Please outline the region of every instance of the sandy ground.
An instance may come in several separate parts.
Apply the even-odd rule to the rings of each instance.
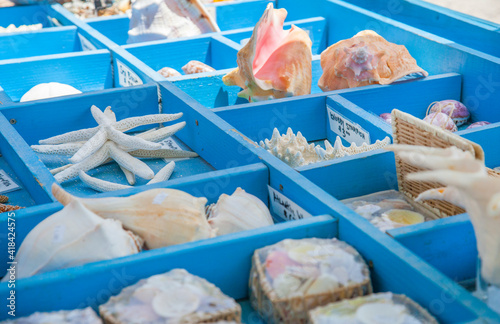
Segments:
[[[468,14],[486,20],[494,22],[500,24],[500,0],[424,0],[427,2],[435,4],[441,6],[446,7],[450,9]]]

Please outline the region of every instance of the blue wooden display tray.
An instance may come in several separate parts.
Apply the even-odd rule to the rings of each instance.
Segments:
[[[397,108],[422,118],[430,102],[445,99],[461,99],[472,111],[472,121],[487,120],[496,124],[477,129],[459,131],[461,135],[483,145],[487,167],[500,166],[500,156],[492,138],[498,138],[500,116],[498,111],[500,63],[496,26],[458,14],[441,11],[415,0],[402,3],[403,11],[396,14],[379,10],[381,1],[347,0],[376,11],[372,12],[339,0],[317,0],[309,6],[298,0],[281,0],[274,6],[288,9],[286,25],[295,24],[308,31],[313,41],[313,95],[250,104],[236,96],[241,89],[222,85],[222,76],[236,66],[236,54],[260,17],[268,1],[254,0],[211,4],[222,32],[181,39],[126,45],[129,20],[126,15],[80,20],[60,5],[23,7],[0,11],[1,24],[4,16],[15,22],[32,17],[45,17],[44,26],[49,27],[53,16],[65,27],[45,28],[37,32],[0,37],[0,43],[24,45],[23,56],[46,55],[0,61],[0,153],[0,166],[22,184],[23,189],[12,193],[14,202],[26,199],[29,208],[16,212],[18,245],[36,224],[62,207],[53,200],[49,189],[54,180],[47,168],[28,145],[55,134],[93,125],[88,109],[93,103],[102,109],[111,104],[118,118],[161,112],[168,113],[183,112],[187,125],[176,137],[180,144],[198,153],[200,158],[179,162],[170,181],[106,194],[97,194],[76,181],[64,187],[80,196],[124,196],[155,187],[175,187],[215,201],[221,193],[231,194],[238,185],[268,203],[268,185],[283,194],[313,215],[329,215],[288,222],[256,230],[141,253],[137,255],[44,274],[16,282],[18,316],[40,311],[99,305],[125,286],[145,277],[177,267],[182,267],[215,283],[225,292],[240,301],[244,310],[244,323],[260,323],[246,301],[250,256],[254,249],[291,237],[337,237],[354,246],[370,264],[375,291],[405,293],[430,311],[443,323],[500,321],[500,317],[456,283],[474,278],[477,253],[472,229],[466,214],[390,231],[387,236],[337,200],[397,188],[393,153],[377,151],[292,169],[254,143],[271,136],[274,126],[284,133],[288,127],[301,132],[310,141],[335,140],[336,133],[329,128],[327,106],[368,131],[372,142],[391,134],[391,129],[377,115]],[[321,73],[318,54],[331,44],[350,37],[364,29],[373,29],[390,41],[405,45],[430,77],[404,81],[387,86],[377,85],[324,93],[316,86]],[[15,103],[33,84],[51,81],[68,83],[78,80],[88,89],[84,94],[19,104]],[[166,65],[178,69],[190,59],[202,60],[218,70],[214,73],[177,77],[168,82],[155,71]],[[45,53],[22,42],[27,34],[40,44],[58,38]],[[0,215],[0,245],[6,246],[7,213]],[[118,179],[116,167],[109,165],[101,168],[112,171],[108,178],[125,184],[123,177]],[[8,298],[9,288],[0,283],[0,296]],[[417,20],[418,14],[430,12],[436,15]],[[42,77],[34,68],[39,67],[49,73]],[[0,257],[4,265],[7,256],[4,252]],[[459,36],[454,28],[464,28]],[[49,288],[54,298],[46,298]],[[45,81],[47,76],[59,79]],[[155,172],[160,167],[152,162]]]

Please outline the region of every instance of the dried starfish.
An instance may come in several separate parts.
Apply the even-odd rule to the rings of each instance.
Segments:
[[[147,124],[168,122],[181,117],[183,113],[173,114],[157,114],[128,118],[118,122],[115,115],[108,106],[103,113],[96,106],[92,106],[91,111],[94,118],[99,126],[70,132],[39,141],[41,145],[33,145],[32,149],[36,152],[46,154],[70,155],[74,154],[70,161],[74,163],[52,170],[55,180],[62,183],[79,175],[80,171],[84,172],[113,160],[117,162],[125,174],[129,184],[135,184],[135,175],[149,180],[154,177],[154,172],[143,162],[136,157],[167,158],[190,157],[198,156],[193,152],[164,149],[158,142],[173,135],[185,126],[185,122],[178,123],[170,126],[144,132],[134,136],[124,134],[123,132]]]
[[[132,188],[131,186],[125,185],[120,184],[96,178],[88,175],[84,171],[80,170],[79,175],[80,180],[93,189],[97,191],[104,192],[119,190],[124,189]],[[171,161],[156,174],[147,184],[147,185],[164,181],[168,180],[172,174],[174,170],[175,166],[175,162]]]

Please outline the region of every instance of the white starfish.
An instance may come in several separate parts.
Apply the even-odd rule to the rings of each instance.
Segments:
[[[119,190],[123,189],[132,188],[131,186],[125,185],[120,184],[96,178],[88,175],[84,171],[80,170],[79,175],[80,180],[93,189],[97,191],[104,192]],[[172,161],[160,170],[154,177],[154,178],[147,183],[148,185],[168,180],[172,174],[174,170],[175,166],[175,162]]]
[[[181,122],[174,125],[154,130],[149,130],[134,136],[124,134],[123,131],[153,123],[161,123],[177,119],[182,116],[182,113],[174,114],[157,114],[128,118],[118,122],[114,113],[108,106],[103,113],[96,106],[92,106],[91,113],[99,126],[66,133],[40,141],[41,145],[31,145],[35,152],[46,154],[58,154],[69,155],[74,154],[70,161],[74,163],[51,170],[57,182],[63,182],[78,176],[80,171],[87,171],[113,160],[117,162],[131,185],[135,184],[135,175],[147,179],[154,178],[154,172],[143,162],[136,157],[163,158],[194,157],[199,156],[194,152],[176,150],[162,149],[162,144],[156,143],[171,136],[184,127],[187,123]]]

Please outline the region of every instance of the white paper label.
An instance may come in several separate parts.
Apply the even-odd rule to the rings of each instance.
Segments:
[[[135,73],[127,66],[120,61],[116,59],[119,77],[119,84],[124,87],[132,86],[137,85],[142,85],[143,83],[139,76]]]
[[[179,150],[183,150],[183,149],[173,138],[169,137],[160,142],[159,142],[163,147],[164,149]],[[164,158],[163,160],[166,162],[186,160],[190,158]]]
[[[157,195],[156,196],[153,200],[152,204],[156,204],[161,205],[166,198],[167,198],[168,194],[164,192],[162,192]]]
[[[313,216],[307,212],[302,208],[281,193],[268,185],[270,203],[271,209],[276,215],[285,220],[296,220],[311,217]]]
[[[4,170],[0,170],[0,193],[5,193],[13,191],[20,189],[19,185],[16,184],[7,174]]]
[[[63,240],[65,231],[65,225],[58,225],[54,228],[53,237],[53,243],[56,244],[60,243]]]
[[[352,122],[328,106],[327,111],[327,117],[329,121],[330,129],[336,134],[350,143],[355,143],[359,146],[365,143],[370,144],[370,136],[368,132],[364,130],[361,126]]]
[[[86,38],[80,34],[78,32],[78,36],[80,40],[83,51],[96,50],[96,47]]]

